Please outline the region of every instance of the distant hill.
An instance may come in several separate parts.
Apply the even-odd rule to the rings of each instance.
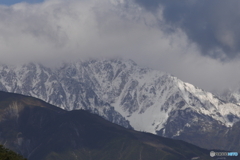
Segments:
[[[0,143],[9,148],[19,153],[30,160],[114,160],[177,160],[190,159],[194,157],[200,157],[201,160],[210,160],[209,150],[203,149],[183,141],[160,137],[152,134],[139,132],[127,129],[112,123],[98,116],[83,110],[66,111],[37,99],[31,97],[5,92],[0,92]]]

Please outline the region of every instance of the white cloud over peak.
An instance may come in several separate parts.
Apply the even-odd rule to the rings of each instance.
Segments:
[[[229,87],[229,82],[234,85],[240,80],[240,76],[233,72],[234,67],[240,67],[237,62],[233,62],[224,64],[217,60],[202,56],[199,50],[194,43],[189,40],[186,35],[181,29],[171,32],[171,29],[164,21],[161,8],[158,12],[153,13],[149,12],[134,2],[125,0],[46,0],[45,2],[37,4],[20,3],[10,6],[0,6],[0,55],[2,63],[22,63],[30,61],[37,61],[52,64],[66,60],[75,60],[77,59],[105,57],[109,58],[114,57],[129,58],[134,60],[140,65],[158,69],[175,75],[184,80],[207,90]]]

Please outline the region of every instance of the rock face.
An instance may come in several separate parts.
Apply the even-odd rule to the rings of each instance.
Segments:
[[[25,65],[16,67],[3,65],[1,67],[0,80],[1,78],[0,86],[0,90],[5,91],[27,95],[39,98],[67,110],[79,109],[83,109],[88,110],[101,116],[112,122],[123,126],[129,128],[131,128],[128,121],[124,117],[114,110],[114,108],[108,103],[100,99],[96,94],[91,86],[94,86],[87,73],[83,70],[77,70],[71,67],[68,67],[65,65],[58,69],[52,70],[41,65],[37,64],[30,63]],[[77,76],[79,75],[83,77]],[[84,77],[84,79],[81,78]]]
[[[4,144],[7,147],[21,154],[29,160],[101,160],[111,160],[115,159],[122,160],[133,160],[137,159],[150,160],[159,160],[164,158],[164,160],[174,160],[191,159],[194,157],[199,157],[199,160],[208,160],[212,159],[209,155],[210,151],[182,141],[165,138],[147,133],[143,133],[131,130],[125,128],[107,121],[99,116],[95,115],[83,110],[79,110],[67,111],[51,105],[35,98],[20,95],[11,93],[0,92],[0,144]]]
[[[167,137],[181,139],[206,148],[231,149],[235,146],[228,148],[224,145],[219,144],[221,139],[231,130],[233,125],[240,120],[240,106],[233,103],[228,103],[211,94],[188,83],[183,82],[174,76],[158,71],[139,67],[131,60],[123,60],[111,59],[109,60],[97,60],[79,61],[75,63],[66,63],[57,68],[49,68],[39,64],[32,63],[21,66],[11,66],[1,65],[0,70],[0,89],[4,91],[19,93],[36,97],[67,110],[72,110],[81,109],[88,110],[101,116],[110,121],[126,127],[132,127],[136,130],[141,131],[145,131]]]

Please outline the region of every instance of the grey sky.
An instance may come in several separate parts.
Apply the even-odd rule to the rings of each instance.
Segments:
[[[240,45],[239,47],[240,39],[240,9],[240,1],[234,0],[229,1],[223,0],[180,0],[135,0],[135,2],[139,4],[145,8],[149,11],[154,12],[158,10],[159,8],[163,8],[163,15],[165,22],[175,29],[181,28],[187,35],[189,39],[197,44],[200,48],[203,55],[207,55],[222,60],[227,60],[239,57]]]
[[[6,63],[22,63],[30,61],[39,61],[48,64],[56,64],[62,61],[89,58],[105,57],[110,58],[115,57],[128,58],[132,59],[141,66],[149,67],[170,73],[185,81],[207,90],[217,90],[232,87],[240,81],[240,76],[235,69],[240,67],[239,59],[237,58],[239,49],[238,42],[239,42],[237,17],[238,19],[237,1],[229,1],[229,3],[218,0],[220,2],[215,6],[208,1],[194,1],[189,1],[183,0],[181,4],[177,1],[172,1],[172,4],[167,1],[109,0],[47,0],[36,4],[20,3],[10,6],[0,6],[0,51],[1,62]],[[227,12],[224,6],[232,10],[230,13],[221,13],[220,10]],[[206,7],[209,3],[210,8]]]

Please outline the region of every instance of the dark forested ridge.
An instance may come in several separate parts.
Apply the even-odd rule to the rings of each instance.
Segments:
[[[0,146],[0,160],[28,160],[24,158],[20,155],[6,148],[1,145]]]

